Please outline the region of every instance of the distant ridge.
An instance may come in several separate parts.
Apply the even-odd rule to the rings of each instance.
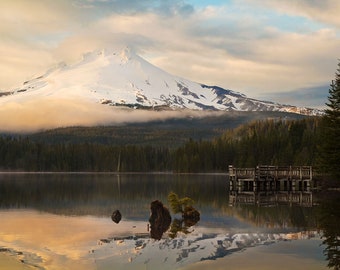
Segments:
[[[227,112],[225,113],[216,113],[202,117],[189,117],[166,119],[150,121],[146,123],[132,123],[123,125],[113,126],[81,127],[67,127],[48,130],[27,135],[29,139],[35,142],[52,144],[65,143],[75,144],[82,143],[93,143],[115,145],[115,146],[130,145],[170,147],[177,147],[186,143],[189,138],[197,141],[202,140],[211,140],[220,136],[227,130],[236,128],[252,121],[261,121],[267,119],[278,120],[294,120],[305,119],[307,116],[296,114],[280,112]]]

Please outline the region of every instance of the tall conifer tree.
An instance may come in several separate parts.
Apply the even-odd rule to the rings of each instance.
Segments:
[[[323,117],[321,127],[321,138],[319,151],[320,157],[320,171],[331,175],[338,178],[334,180],[340,180],[340,61],[339,59],[338,67],[335,78],[330,85],[328,100],[326,104],[327,108]]]

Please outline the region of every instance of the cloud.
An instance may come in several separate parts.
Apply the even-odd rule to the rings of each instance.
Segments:
[[[25,102],[10,102],[3,104],[0,108],[0,130],[3,131],[28,132],[41,129],[48,129],[60,126],[87,125],[92,125],[97,122],[102,123],[101,121],[109,121],[109,116],[101,110],[96,110],[93,104],[82,102],[82,103],[72,100],[62,100],[43,98],[32,100]]]
[[[261,94],[258,98],[278,102],[282,104],[288,104],[303,107],[309,107],[321,109],[325,109],[326,105],[324,104],[327,102],[329,85],[323,85],[319,86],[296,89],[291,91],[284,92],[270,93],[265,93]]]
[[[21,83],[37,73],[46,71],[46,68],[54,64],[58,61],[54,56],[52,51],[62,39],[76,27],[75,21],[81,18],[73,7],[68,5],[68,1],[63,0],[57,1],[50,0],[42,1],[37,0],[33,1],[26,1],[14,0],[12,1],[0,1],[0,16],[1,20],[0,27],[1,42],[0,47],[0,55],[1,59],[0,68],[0,90],[7,89]]]
[[[169,48],[170,41],[167,46],[169,49],[165,55],[161,55],[150,60],[157,65],[170,72],[200,82],[208,84],[217,84],[226,88],[231,88],[243,92],[251,96],[253,92],[281,91],[325,83],[331,80],[335,69],[340,42],[335,31],[326,29],[308,33],[298,33],[282,32],[277,29],[265,28],[255,25],[251,27],[236,27],[228,28],[228,22],[222,25],[214,25],[204,24],[204,21],[192,21],[182,26],[182,34],[179,39],[181,44],[172,43],[173,47]]]
[[[288,1],[282,0],[239,0],[244,3],[254,5],[254,4],[259,6],[272,8],[276,10],[281,13],[298,16],[302,16],[307,18],[313,21],[318,21],[322,23],[337,27],[338,29],[340,26],[340,16],[339,18],[340,10],[340,2],[337,0],[325,0],[321,1],[317,0],[292,0]]]
[[[25,133],[62,127],[73,126],[89,126],[112,125],[122,125],[128,123],[134,123],[164,120],[171,118],[202,117],[209,115],[216,114],[216,112],[168,111],[157,111],[135,110],[127,108],[123,108],[111,107],[107,105],[98,104],[84,100],[59,99],[46,97],[42,97],[37,99],[21,102],[14,101],[1,104],[0,109],[0,132],[21,132]]]
[[[162,44],[163,40],[155,41],[162,36],[171,25],[162,23],[170,19],[174,16],[180,20],[185,16],[189,16],[194,10],[192,6],[179,1],[158,1],[154,0],[144,1],[88,1],[82,0],[76,1],[62,0],[58,1],[48,0],[36,0],[32,3],[22,0],[0,1],[0,32],[2,39],[0,56],[2,60],[0,64],[0,90],[6,90],[19,84],[40,72],[44,72],[50,66],[62,61],[76,61],[83,53],[100,48],[116,45],[128,45],[138,51],[147,45],[155,43]],[[156,29],[157,33],[153,33],[152,38],[144,31],[150,28],[149,35],[157,24],[161,26]],[[175,28],[167,34],[175,37]],[[138,33],[142,30],[143,35]]]
[[[128,0],[130,1],[122,0],[75,0],[75,6],[86,9],[91,9],[102,14],[108,15],[108,14],[112,13],[124,15],[133,15],[145,13],[156,13],[162,16],[171,16],[176,15],[187,16],[193,13],[195,9],[194,6],[181,0],[146,0],[142,1],[138,0]]]

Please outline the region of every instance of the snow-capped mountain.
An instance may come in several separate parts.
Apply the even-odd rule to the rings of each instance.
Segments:
[[[91,102],[114,106],[126,106],[134,108],[161,109],[176,109],[238,111],[275,111],[290,112],[307,115],[316,115],[321,113],[318,109],[302,108],[249,98],[243,94],[219,87],[205,85],[172,75],[156,67],[134,53],[128,47],[121,51],[103,50],[86,54],[80,62],[71,65],[61,64],[42,75],[31,80],[24,82],[22,86],[12,91],[0,94],[0,104],[13,101],[25,101],[39,97],[77,99],[85,99]]]

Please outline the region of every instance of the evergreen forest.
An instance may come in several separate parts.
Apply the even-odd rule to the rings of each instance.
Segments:
[[[77,143],[64,140],[53,140],[53,136],[49,138],[53,143],[42,140],[37,140],[30,136],[22,136],[4,135],[0,136],[0,171],[23,171],[80,172],[175,172],[193,173],[202,172],[226,172],[229,164],[241,167],[252,167],[259,164],[274,165],[316,165],[317,146],[319,141],[320,117],[310,117],[296,120],[281,118],[262,120],[255,120],[224,131],[219,135],[209,139],[183,138],[175,137],[171,134],[173,140],[184,140],[181,144],[176,145],[162,144],[115,144],[111,142],[81,141]]]

